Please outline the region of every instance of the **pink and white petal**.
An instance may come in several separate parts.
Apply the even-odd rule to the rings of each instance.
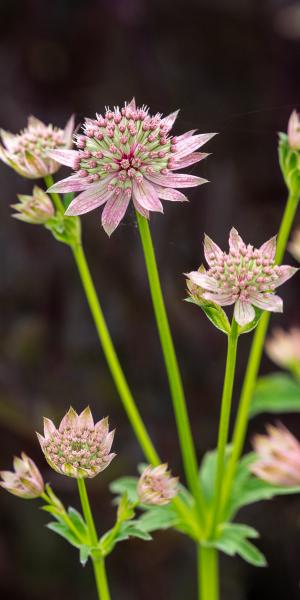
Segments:
[[[176,189],[168,188],[154,184],[154,186],[158,195],[161,199],[171,201],[186,202],[190,201],[188,199],[183,193]]]
[[[198,186],[202,184],[207,183],[207,180],[193,175],[172,173],[167,175],[157,174],[145,175],[147,179],[156,184],[167,187],[174,188],[182,188],[193,187]]]
[[[64,179],[57,182],[49,188],[47,190],[48,193],[56,192],[57,193],[63,193],[81,191],[86,190],[91,184],[86,181],[86,178],[80,177],[76,174],[77,175],[72,175]]]
[[[135,197],[134,193],[132,193],[132,198],[133,204],[136,210],[144,217],[148,219],[149,219],[149,211],[142,207],[139,203]]]
[[[110,236],[119,224],[124,216],[128,206],[130,200],[130,196],[123,190],[119,195],[115,195],[108,200],[103,210],[102,215],[102,225],[104,229],[108,236]]]
[[[200,161],[204,159],[211,154],[209,153],[205,153],[195,152],[190,154],[185,157],[173,161],[173,166],[169,168],[171,169],[169,170],[175,170],[187,167]]]
[[[46,440],[50,437],[56,432],[56,428],[53,422],[48,418],[44,417],[43,421],[44,423],[44,436],[45,440]]]
[[[88,406],[79,414],[78,419],[78,426],[81,428],[94,428],[94,422],[92,414],[89,406]]]
[[[6,149],[0,144],[0,158],[3,162],[9,166],[14,166],[12,165],[13,161],[9,156],[7,153]]]
[[[191,153],[199,148],[209,141],[212,138],[217,134],[215,133],[209,133],[205,134],[197,134],[196,136],[180,141],[176,143],[176,151],[174,154],[174,159],[176,160],[185,156]]]
[[[59,430],[60,432],[64,430],[66,428],[70,428],[77,427],[78,421],[78,416],[75,410],[71,407],[70,408],[66,414],[61,421],[59,426]]]
[[[28,118],[28,127],[38,128],[41,127],[45,128],[46,127],[45,123],[40,120],[32,115],[31,114]]]
[[[235,303],[234,310],[234,317],[237,323],[242,327],[253,321],[255,317],[255,310],[253,306],[248,302],[243,301],[238,299]]]
[[[267,258],[271,260],[275,259],[276,250],[277,236],[275,235],[266,242],[260,246],[259,251]]]
[[[279,272],[278,280],[274,281],[276,287],[280,286],[281,285],[289,279],[297,272],[299,271],[299,269],[288,265],[283,265],[279,267],[278,266]]]
[[[99,433],[103,434],[103,436],[107,435],[107,434],[109,430],[109,421],[108,417],[106,417],[102,419],[95,424],[95,428]]]
[[[75,116],[76,115],[72,114],[67,123],[64,129],[64,141],[67,147],[71,147],[72,145],[72,141],[75,124]]]
[[[186,274],[189,279],[194,283],[200,287],[209,291],[215,292],[219,292],[220,290],[219,282],[205,273],[202,273],[198,271],[193,271],[191,272]]]
[[[15,135],[2,129],[1,128],[0,133],[1,137],[5,147],[10,151],[13,151],[14,146],[16,137]]]
[[[46,165],[44,161],[37,156],[28,151],[27,150],[24,154],[24,161],[29,173],[33,175],[31,176],[37,178],[47,175],[48,171],[47,165]]]
[[[229,245],[230,251],[234,253],[238,252],[242,249],[246,248],[245,244],[235,228],[232,228],[230,232],[229,239]]]
[[[68,216],[75,216],[87,213],[97,208],[102,205],[110,199],[114,192],[113,190],[108,190],[107,185],[103,186],[103,184],[90,184],[89,188],[82,192],[76,197],[73,200],[68,207],[65,213]]]
[[[157,192],[154,186],[145,178],[143,178],[142,182],[138,183],[134,178],[132,186],[133,193],[136,199],[141,206],[147,210],[161,212],[163,212],[163,208],[162,204],[159,199]]]
[[[273,312],[283,312],[283,303],[282,299],[278,296],[274,294],[268,293],[252,293],[249,296],[249,300],[252,304],[261,309]]]
[[[136,104],[135,97],[133,97],[131,101],[127,104],[127,107],[134,111],[136,110]]]
[[[45,447],[46,441],[44,437],[40,434],[37,431],[36,434],[38,438],[38,440],[40,444],[41,448],[43,452],[44,454],[45,452]]]
[[[107,434],[104,440],[103,446],[105,451],[105,452],[109,453],[111,449],[113,442],[115,434],[115,430],[113,430]]]
[[[224,291],[217,292],[213,292],[205,291],[202,295],[203,298],[210,301],[214,302],[222,306],[228,306],[234,304],[235,300],[232,295],[228,292],[222,292]]]
[[[47,151],[47,156],[51,158],[57,162],[63,165],[69,166],[73,169],[75,168],[76,160],[78,156],[78,152],[76,150],[60,149],[55,149],[57,150],[52,150],[48,152]]]
[[[221,258],[223,255],[223,253],[219,246],[208,236],[205,233],[204,240],[204,250],[205,258],[209,266],[213,266],[212,265],[214,261],[213,258]]]
[[[171,113],[162,119],[161,118],[161,123],[168,127],[170,130],[176,120],[179,113],[180,109],[177,110]]]
[[[197,131],[197,129],[192,129],[194,130],[190,130],[179,136],[176,136],[176,143],[187,139],[193,136]]]

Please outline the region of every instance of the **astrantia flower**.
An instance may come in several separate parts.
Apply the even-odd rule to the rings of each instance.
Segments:
[[[300,262],[300,229],[296,229],[293,234],[292,239],[288,246],[289,251],[295,259],[299,262]]]
[[[39,497],[44,491],[44,482],[41,474],[39,470],[32,459],[28,457],[25,453],[21,453],[21,458],[15,457],[13,463],[14,471],[0,471],[1,480],[0,485],[5,489],[14,495],[27,499],[31,499]]]
[[[299,150],[300,148],[300,125],[299,116],[296,111],[297,110],[294,110],[291,115],[289,119],[288,126],[288,140],[290,148],[294,149],[295,150]]]
[[[26,195],[18,195],[19,203],[11,205],[17,212],[11,216],[15,218],[32,224],[45,224],[55,213],[54,207],[50,198],[42,189],[35,185],[32,196]]]
[[[26,128],[18,134],[14,134],[1,130],[1,136],[4,146],[0,145],[0,159],[10,166],[21,175],[30,179],[37,179],[57,172],[61,165],[55,160],[49,156],[49,150],[70,148],[72,145],[72,139],[74,127],[74,116],[70,118],[64,130],[44,123],[31,115],[28,120],[28,124]]]
[[[76,478],[92,478],[106,468],[110,463],[116,454],[110,453],[114,435],[114,431],[109,432],[108,419],[105,418],[95,424],[90,410],[88,406],[79,416],[71,407],[60,423],[58,430],[50,419],[44,417],[44,437],[37,433],[42,450],[49,465],[56,471],[64,475]]]
[[[257,249],[250,245],[246,245],[233,227],[229,237],[229,254],[224,253],[209,237],[205,236],[204,244],[205,258],[210,268],[207,272],[195,271],[191,272],[187,275],[191,281],[203,290],[202,297],[212,301],[222,306],[234,304],[234,316],[238,324],[243,326],[251,322],[255,317],[254,305],[260,309],[275,312],[282,312],[283,304],[282,299],[273,293],[275,289],[291,277],[298,270],[290,266],[279,266],[275,264],[276,237],[272,238]]]
[[[277,427],[269,425],[266,428],[269,435],[256,435],[253,440],[254,449],[258,456],[258,460],[251,467],[251,471],[258,477],[274,485],[291,486],[300,486],[300,443],[281,423]]]
[[[155,467],[147,466],[140,477],[137,488],[139,499],[142,504],[157,505],[165,505],[171,502],[171,501],[178,493],[178,477],[172,477],[167,464],[162,464]]]
[[[194,152],[216,134],[211,133],[194,135],[195,129],[175,138],[170,132],[179,111],[163,118],[161,114],[150,115],[147,107],[136,107],[134,99],[122,108],[106,109],[105,115],[97,114],[95,119],[86,119],[83,128],[83,134],[76,135],[77,151],[55,151],[50,154],[54,159],[74,169],[76,173],[50,187],[50,191],[61,192],[81,192],[69,206],[66,215],[80,215],[105,204],[102,214],[102,225],[109,236],[122,220],[131,199],[137,211],[145,217],[149,218],[149,211],[164,212],[160,199],[175,201],[187,201],[186,196],[177,189],[197,186],[207,181],[192,175],[174,173],[174,171],[187,167],[205,158],[207,154]]]
[[[273,331],[273,336],[268,339],[266,343],[266,351],[271,360],[281,367],[295,369],[293,368],[300,370],[300,328],[295,327],[286,332],[282,329],[278,328]]]

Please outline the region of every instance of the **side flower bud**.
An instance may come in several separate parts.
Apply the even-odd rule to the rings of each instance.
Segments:
[[[267,425],[267,435],[256,435],[253,440],[254,449],[258,456],[258,460],[251,466],[251,470],[257,477],[274,485],[289,486],[300,486],[300,443],[281,423],[277,426]]]
[[[42,189],[35,185],[32,196],[26,195],[18,195],[19,203],[11,205],[17,212],[12,215],[15,218],[22,221],[33,224],[45,224],[49,219],[53,217],[55,213],[53,205],[49,197]]]
[[[137,492],[141,503],[151,505],[164,505],[169,504],[174,497],[178,494],[178,483],[179,479],[176,477],[172,477],[167,464],[162,464],[154,468],[150,465],[146,467],[139,479],[137,487]]]
[[[300,125],[299,116],[296,110],[294,110],[291,114],[288,124],[288,142],[290,147],[294,150],[299,150],[300,148]]]
[[[0,481],[0,485],[5,489],[12,494],[25,499],[31,499],[39,497],[44,493],[44,482],[40,472],[33,460],[24,453],[22,453],[20,458],[15,456],[13,463],[14,471],[1,471],[0,474],[2,481]]]
[[[288,246],[289,251],[295,259],[299,262],[300,262],[300,230],[298,227],[298,229],[294,231],[291,241]]]

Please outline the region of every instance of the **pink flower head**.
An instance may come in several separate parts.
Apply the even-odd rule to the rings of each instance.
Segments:
[[[272,361],[281,367],[288,368],[296,368],[298,365],[298,369],[300,372],[300,328],[292,328],[287,332],[282,329],[278,328],[273,331],[273,336],[268,339],[266,343],[266,350],[268,355]]]
[[[164,505],[169,504],[174,497],[178,494],[178,477],[172,477],[167,464],[162,464],[156,467],[148,466],[146,467],[139,479],[137,487],[137,491],[141,504],[158,505]]]
[[[109,432],[108,419],[105,418],[95,424],[89,407],[85,408],[79,416],[71,406],[57,429],[50,419],[44,417],[44,437],[37,433],[42,450],[49,465],[56,471],[64,475],[76,478],[92,478],[105,469],[116,455],[110,452],[114,436],[114,431]]]
[[[19,203],[11,205],[17,212],[11,216],[15,218],[31,224],[45,224],[55,213],[54,207],[50,198],[42,189],[37,186],[34,186],[32,196],[26,195],[18,195]]]
[[[177,189],[197,186],[207,181],[192,175],[173,173],[206,158],[206,153],[194,152],[216,134],[194,134],[196,130],[190,131],[175,138],[170,132],[179,111],[177,111],[163,118],[161,114],[150,115],[147,106],[137,107],[134,98],[129,104],[125,103],[124,108],[115,107],[113,111],[107,108],[104,116],[97,114],[95,119],[86,119],[83,128],[83,133],[76,136],[77,151],[64,151],[58,150],[51,153],[52,158],[74,169],[75,173],[51,187],[50,192],[81,192],[68,207],[66,215],[80,215],[105,204],[102,214],[102,224],[107,234],[111,235],[124,216],[131,199],[137,211],[148,219],[150,211],[164,212],[160,199],[174,201],[187,201],[186,196]]]
[[[204,245],[205,257],[210,269],[206,272],[194,271],[187,275],[191,281],[203,290],[202,297],[212,301],[222,306],[234,304],[234,317],[239,325],[243,326],[253,321],[255,317],[254,305],[260,309],[275,312],[282,312],[283,306],[281,298],[274,294],[274,289],[291,277],[298,270],[290,266],[279,266],[275,264],[276,236],[263,244],[258,250],[251,245],[246,245],[236,230],[232,227],[229,238],[229,254],[224,253],[209,237],[205,236]]]
[[[277,427],[270,425],[266,427],[268,435],[256,435],[253,440],[254,449],[258,456],[258,460],[251,467],[251,471],[258,477],[274,485],[291,486],[300,486],[300,444],[296,438],[280,423]]]
[[[300,262],[300,228],[296,230],[295,230],[293,234],[292,239],[288,246],[289,251],[295,259],[299,262]]]
[[[14,495],[27,499],[31,499],[39,497],[44,491],[44,482],[41,474],[39,470],[32,459],[28,457],[25,453],[21,453],[21,458],[15,456],[13,463],[14,471],[4,471],[0,472],[2,480],[0,483],[2,487]]]
[[[299,116],[296,111],[295,109],[291,114],[288,124],[288,141],[290,148],[294,149],[295,150],[299,150],[300,148],[300,125]]]
[[[37,179],[57,172],[60,167],[60,163],[49,156],[49,151],[56,149],[64,149],[72,147],[72,139],[74,127],[74,115],[69,119],[64,130],[46,124],[31,115],[28,120],[28,124],[26,128],[18,134],[14,134],[1,130],[1,135],[4,146],[0,145],[0,158],[22,176],[31,179]]]

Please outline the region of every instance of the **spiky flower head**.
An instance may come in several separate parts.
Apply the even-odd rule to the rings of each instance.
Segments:
[[[51,153],[52,157],[63,164],[72,167],[75,173],[66,179],[55,184],[49,190],[57,192],[81,192],[69,206],[66,215],[80,215],[105,204],[102,214],[102,224],[107,234],[111,235],[124,216],[131,199],[136,210],[148,219],[150,211],[164,212],[160,199],[174,201],[187,201],[186,196],[177,189],[197,186],[207,181],[196,176],[174,173],[174,171],[187,167],[205,158],[207,153],[194,152],[216,134],[211,133],[194,135],[195,129],[177,137],[172,136],[170,132],[177,116],[177,111],[163,118],[161,114],[150,115],[147,106],[137,107],[134,98],[130,103],[126,103],[122,108],[116,107],[112,110],[107,108],[104,115],[97,114],[95,119],[86,119],[83,128],[83,133],[76,135],[77,151],[55,151]]]
[[[23,452],[20,458],[15,456],[13,463],[14,471],[0,471],[1,480],[0,485],[9,492],[19,497],[26,499],[31,499],[39,497],[44,491],[44,482],[41,474],[34,461]]]
[[[291,486],[300,486],[300,443],[281,423],[277,426],[269,425],[266,427],[267,431],[267,435],[256,435],[253,440],[254,451],[258,454],[258,461],[251,465],[251,471],[258,477],[274,485]]]
[[[50,198],[42,189],[37,186],[34,186],[32,196],[28,195],[18,195],[19,203],[11,205],[17,212],[11,216],[22,221],[33,224],[45,224],[55,213],[54,207]]]
[[[155,505],[164,505],[169,504],[174,497],[178,494],[178,477],[172,477],[167,464],[161,464],[161,465],[154,467],[150,465],[145,468],[139,479],[137,487],[137,491],[139,499],[142,504]]]
[[[294,110],[291,114],[288,124],[288,141],[290,148],[294,149],[295,150],[299,150],[300,148],[300,125],[299,116],[296,110]]]
[[[298,370],[300,374],[300,328],[293,327],[288,331],[284,331],[283,329],[279,328],[274,329],[272,337],[269,337],[266,343],[266,351],[271,360],[279,366],[293,370]]]
[[[1,135],[3,146],[0,143],[0,158],[22,176],[31,179],[36,179],[56,173],[60,167],[60,163],[49,156],[49,151],[56,149],[64,149],[72,147],[72,139],[74,127],[74,117],[72,116],[67,123],[65,129],[61,129],[50,124],[47,125],[31,115],[28,120],[28,124],[26,128],[18,134],[14,134],[1,130]]]
[[[276,242],[275,236],[263,244],[258,250],[251,245],[246,245],[236,230],[232,227],[229,237],[229,252],[225,254],[206,234],[204,241],[204,252],[209,268],[206,272],[194,271],[187,274],[188,278],[195,284],[201,288],[202,297],[222,306],[234,304],[234,316],[238,324],[243,326],[253,321],[255,317],[255,311],[254,306],[260,309],[275,312],[282,312],[283,304],[282,299],[273,293],[275,289],[291,277],[298,270],[290,266],[279,266],[275,264]]]
[[[108,418],[104,418],[95,424],[89,407],[85,408],[79,416],[71,406],[69,410],[63,418],[57,430],[51,419],[44,418],[44,437],[38,433],[37,434],[42,450],[49,465],[56,471],[64,475],[76,478],[92,478],[105,469],[116,455],[110,452],[114,436],[114,431],[109,432]]]
[[[300,262],[300,228],[294,231],[291,241],[288,246],[289,251],[295,259],[299,262]]]

